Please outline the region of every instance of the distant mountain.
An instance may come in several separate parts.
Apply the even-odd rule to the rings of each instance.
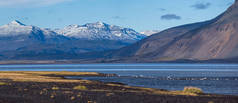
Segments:
[[[131,29],[118,27],[119,26],[111,26],[104,23],[100,26],[100,22],[92,24],[87,24],[83,27],[84,26],[71,26],[67,27],[62,30],[58,30],[54,31],[49,29],[45,29],[34,26],[26,25],[17,20],[5,25],[0,26],[0,46],[1,44],[0,53],[0,60],[15,59],[36,59],[34,60],[42,59],[46,60],[69,59],[75,59],[79,58],[81,53],[110,50],[117,49],[122,47],[127,46],[145,37],[144,35],[138,33]],[[86,27],[88,29],[81,29]],[[122,34],[119,36],[120,32]]]
[[[5,60],[63,60],[82,59],[78,61],[88,62],[86,63],[95,62],[150,62],[173,61],[183,61],[187,62],[196,61],[227,61],[231,62],[233,61],[237,62],[238,60],[238,0],[236,0],[234,4],[225,12],[212,20],[180,26],[168,29],[152,35],[146,38],[145,35],[138,33],[131,29],[114,26],[101,22],[85,24],[86,25],[72,25],[68,26],[63,29],[52,30],[39,28],[35,26],[28,26],[18,21],[14,21],[6,25],[0,26],[0,59]]]
[[[118,26],[112,25],[107,24],[102,22],[98,22],[94,23],[90,23],[83,25],[70,25],[62,29],[54,30],[59,34],[61,34],[68,37],[73,37],[78,39],[95,40],[114,40],[123,41],[134,42],[142,39],[146,37],[146,35],[141,34],[132,29],[128,28],[123,28]]]
[[[44,43],[54,43],[68,41],[69,39],[69,38],[59,35],[53,31],[46,29],[39,28],[35,26],[29,26],[22,23],[18,21],[12,21],[11,23],[1,26],[0,27],[0,44],[1,46],[0,51],[17,50],[30,45],[38,45]]]
[[[143,34],[147,36],[151,36],[151,35],[161,32],[158,30],[147,30],[139,33]]]
[[[168,29],[159,33],[153,35],[134,44],[104,55],[111,58],[119,58],[125,60],[129,60],[133,62],[140,61],[148,62],[165,61],[170,61],[186,59],[187,60],[205,60],[220,59],[224,59],[237,58],[238,56],[238,0],[236,0],[234,4],[225,12],[214,19],[208,21],[180,26]]]
[[[16,21],[12,21],[11,23],[1,26],[0,27],[0,37],[6,37],[21,36],[29,36],[27,35],[32,34],[40,33],[43,34],[38,36],[49,36],[56,35],[56,33],[47,29],[37,28],[39,27],[33,26],[28,26],[24,24],[19,21],[15,20]],[[43,40],[43,37],[42,38]]]

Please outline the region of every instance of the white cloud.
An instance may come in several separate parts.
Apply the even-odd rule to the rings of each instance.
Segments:
[[[70,0],[0,0],[0,7],[28,7],[41,6],[50,5],[58,3],[68,1],[72,1]]]

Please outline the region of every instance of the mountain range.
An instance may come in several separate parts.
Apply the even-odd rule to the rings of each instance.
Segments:
[[[190,24],[175,27],[159,32],[147,37],[145,35],[128,28],[124,28],[117,26],[109,25],[103,22],[91,23],[83,25],[70,25],[62,29],[51,30],[49,29],[44,29],[33,26],[28,26],[17,21],[14,21],[6,25],[0,27],[0,59],[5,60],[62,60],[69,61],[74,59],[76,63],[88,61],[88,63],[97,62],[141,62],[177,62],[181,61],[190,62],[214,61],[231,62],[238,62],[238,0],[223,13],[217,17],[211,20]]]
[[[70,25],[62,29],[58,29],[54,30],[41,28],[34,26],[26,25],[16,20],[0,27],[0,46],[1,44],[0,53],[0,59],[4,60],[13,59],[44,59],[46,60],[51,59],[55,60],[56,59],[66,59],[77,58],[79,54],[88,52],[103,51],[111,50],[120,48],[131,44],[146,37],[145,35],[139,33],[132,29],[128,28],[124,28],[117,26],[107,24],[102,22],[90,23],[83,25]]]
[[[116,51],[105,53],[104,58],[105,56],[114,60],[114,62],[117,58],[119,62],[120,61],[127,62],[125,61],[134,62],[150,62],[173,61],[185,60],[198,61],[221,60],[231,59],[235,61],[238,56],[238,0],[236,0],[234,4],[230,7],[223,13],[214,19],[202,22],[184,25],[176,27],[171,28],[160,32],[142,40],[138,42],[123,48]]]
[[[132,29],[128,28],[123,28],[118,26],[112,25],[107,24],[102,22],[98,22],[94,23],[90,23],[83,25],[70,25],[62,29],[59,29],[53,30],[59,34],[61,34],[68,37],[71,37],[79,39],[96,40],[113,40],[127,42],[134,42],[142,39],[146,37],[145,35],[139,33]]]

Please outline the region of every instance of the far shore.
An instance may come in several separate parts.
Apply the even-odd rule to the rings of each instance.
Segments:
[[[0,60],[0,65],[21,65],[44,64],[123,64],[121,63],[126,64],[165,64],[163,63],[174,64],[178,63],[181,64],[238,64],[238,61],[234,59],[220,60],[206,60],[202,61],[196,60],[189,60],[183,59],[185,60],[166,61],[139,61],[119,59],[117,60],[111,59],[107,60],[101,59],[81,59],[77,60]]]

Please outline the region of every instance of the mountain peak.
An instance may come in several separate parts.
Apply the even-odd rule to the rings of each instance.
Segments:
[[[15,25],[20,26],[24,26],[26,25],[17,20],[15,20],[11,22],[10,21],[9,25]]]
[[[107,24],[101,21],[99,21],[94,24],[97,24],[102,25]]]
[[[99,21],[98,22],[92,23],[87,23],[86,26],[91,27],[101,28],[109,26],[110,25],[103,22]]]
[[[113,25],[107,24],[103,22],[95,22],[93,23],[89,23],[82,25],[71,25],[66,27],[62,29],[55,30],[56,33],[61,34],[65,36],[77,38],[81,39],[96,40],[105,40],[103,39],[110,40],[122,40],[133,41],[142,40],[140,39],[147,37],[144,35],[139,33],[134,30],[129,28],[125,28]]]
[[[74,24],[67,26],[71,28],[77,28],[81,26]]]

